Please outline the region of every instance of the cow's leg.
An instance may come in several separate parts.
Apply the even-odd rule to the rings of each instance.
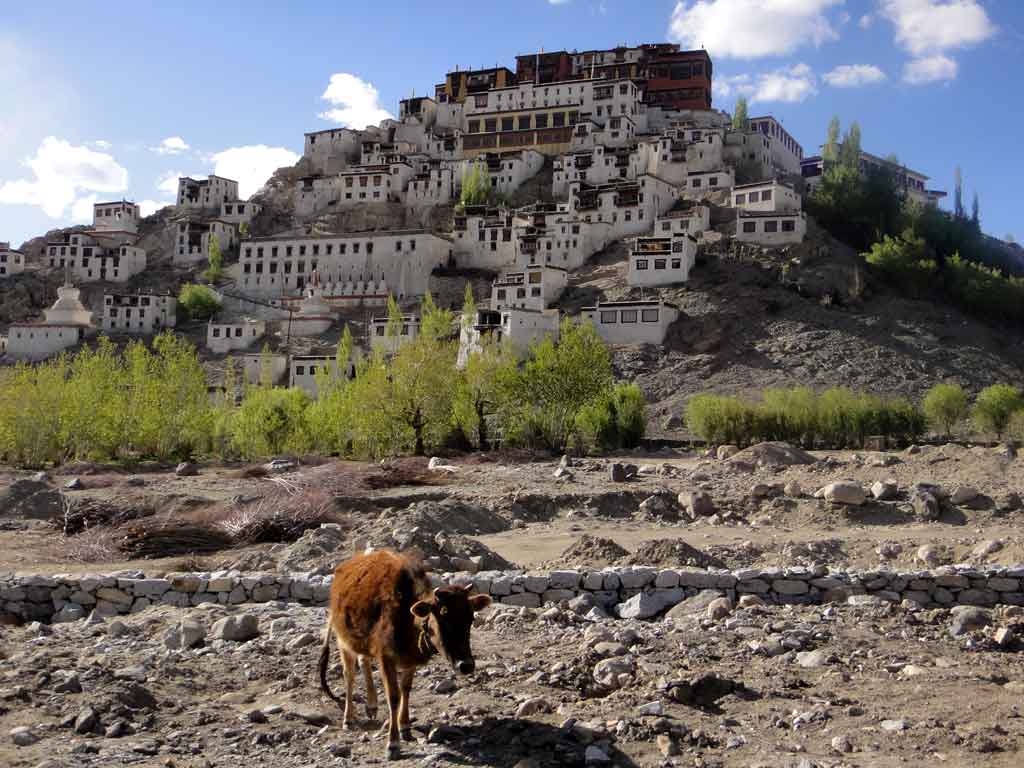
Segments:
[[[354,722],[354,707],[353,703],[355,679],[358,665],[358,656],[343,646],[339,640],[339,649],[342,661],[346,688],[345,703],[343,715],[343,728],[349,728]]]
[[[400,751],[399,717],[400,703],[400,694],[398,672],[394,659],[382,655],[378,660],[385,692],[388,701],[389,713],[386,757],[391,758],[396,757]]]
[[[411,668],[401,670],[399,674],[400,678],[400,689],[401,695],[400,706],[399,725],[402,738],[407,741],[412,741],[411,724],[409,712],[409,702],[413,680],[415,673],[415,669]]]
[[[372,663],[371,658],[367,656],[363,656],[360,660],[364,676],[366,692],[366,710],[368,719],[375,721],[378,715],[378,699],[372,673]]]

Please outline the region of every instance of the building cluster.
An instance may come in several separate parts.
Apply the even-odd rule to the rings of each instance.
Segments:
[[[307,133],[292,201],[300,227],[290,233],[251,238],[246,227],[261,211],[259,203],[239,200],[238,182],[217,176],[180,179],[172,228],[174,265],[191,266],[207,260],[213,238],[223,251],[237,249],[238,259],[228,272],[239,298],[276,309],[271,319],[242,315],[209,323],[206,344],[214,354],[237,356],[249,381],[266,377],[266,359],[254,350],[273,331],[287,337],[316,337],[331,330],[340,311],[361,308],[367,312],[366,347],[391,354],[418,334],[418,318],[409,314],[395,330],[379,312],[391,295],[407,306],[427,292],[431,276],[441,269],[489,271],[497,275],[476,316],[461,323],[461,362],[490,337],[523,352],[536,339],[558,336],[560,317],[555,306],[575,271],[616,240],[626,243],[625,285],[637,289],[638,300],[595,303],[581,311],[608,344],[662,343],[679,310],[660,298],[659,289],[688,282],[715,210],[717,223],[737,241],[775,248],[802,242],[807,229],[799,185],[816,185],[822,170],[821,157],[805,157],[803,148],[776,118],[764,114],[736,128],[728,114],[712,108],[712,61],[705,51],[684,51],[674,44],[652,44],[603,50],[541,52],[517,56],[514,68],[454,69],[427,95],[401,100],[397,117],[363,129],[337,128]],[[47,244],[49,267],[66,269],[77,281],[125,282],[146,269],[146,252],[137,246],[139,207],[125,201],[96,204],[93,227]],[[400,229],[329,233],[313,221],[322,214],[372,204],[403,206],[413,212],[457,202],[470,179],[490,187],[488,204],[455,206],[450,230]],[[136,292],[104,295],[101,326],[107,332],[150,333],[174,326],[174,298]],[[272,378],[315,392],[323,374],[341,375],[331,354],[272,357]],[[92,328],[92,318],[79,313],[73,322],[51,310],[44,322],[63,342]],[[893,166],[908,195],[932,203],[942,194],[927,190],[924,175]],[[24,269],[24,257],[0,243],[0,278]],[[531,190],[543,179],[551,193],[518,208],[510,203],[528,182]],[[46,356],[57,342],[48,337],[30,357]],[[864,153],[863,170],[889,162]]]

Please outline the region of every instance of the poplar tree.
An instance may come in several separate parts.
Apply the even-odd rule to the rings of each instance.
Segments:
[[[746,97],[740,96],[737,100],[732,121],[732,127],[737,130],[746,130],[749,121],[748,112],[748,101]]]

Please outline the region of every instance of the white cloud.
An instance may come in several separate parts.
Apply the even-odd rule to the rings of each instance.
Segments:
[[[84,146],[73,146],[68,142],[51,136],[45,138],[38,147],[35,155],[26,159],[23,164],[32,171],[35,178],[31,180],[24,179],[0,183],[0,203],[33,205],[39,207],[51,218],[61,218],[69,208],[88,193],[93,192],[109,194],[124,192],[128,186],[128,172],[109,154],[94,151]]]
[[[978,44],[993,36],[996,30],[983,7],[975,0],[880,0],[880,12],[894,24],[897,43],[916,57],[920,58],[927,53],[932,54]]]
[[[838,38],[838,33],[826,15],[828,9],[843,4],[844,0],[682,0],[676,4],[669,25],[669,37],[691,48],[706,48],[713,57],[748,59],[788,54],[809,43],[816,47]]]
[[[111,142],[104,140],[97,140],[91,143],[96,148],[102,150],[109,150],[112,146]]]
[[[141,217],[146,217],[151,215],[161,208],[174,205],[174,202],[162,201],[157,201],[149,199],[139,201],[140,213]]]
[[[169,171],[159,176],[155,188],[159,191],[164,192],[176,197],[178,190],[178,178],[191,175],[176,171]]]
[[[259,190],[275,171],[281,167],[294,165],[299,159],[299,155],[285,148],[260,145],[247,146],[230,148],[212,155],[215,175],[238,181],[240,198],[246,199]]]
[[[386,119],[393,119],[392,115],[380,105],[378,91],[372,84],[348,73],[336,73],[331,76],[329,84],[321,98],[335,107],[320,114],[319,118],[357,129],[363,129],[370,125],[376,125]]]
[[[833,87],[846,88],[858,87],[881,82],[886,79],[886,74],[876,66],[872,65],[858,64],[854,65],[840,65],[822,76],[824,81]]]
[[[180,154],[191,148],[180,136],[171,136],[163,140],[157,147],[153,147],[151,151],[164,155],[173,155]]]
[[[752,102],[784,102],[789,103],[800,102],[817,93],[816,78],[808,65],[802,63],[793,66],[755,75],[743,74],[732,76],[716,76],[713,85],[714,95],[723,98],[733,96],[745,96]]]
[[[858,25],[862,30],[866,30],[871,27],[874,20],[873,16],[870,14],[863,14],[858,21]]]
[[[75,200],[71,208],[71,218],[73,222],[80,223],[88,223],[93,221],[93,206],[99,201],[97,195],[93,194]]]
[[[567,4],[572,0],[548,0],[549,4],[557,6]]]
[[[919,85],[942,81],[955,79],[958,72],[958,63],[953,59],[941,54],[914,59],[905,64],[903,72],[903,82],[914,85]]]
[[[851,19],[851,15],[846,11],[842,11],[839,15],[839,20],[840,24],[845,25],[849,23]]]

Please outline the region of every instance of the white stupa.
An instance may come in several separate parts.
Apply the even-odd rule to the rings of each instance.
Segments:
[[[87,309],[81,301],[79,289],[67,282],[62,286],[57,288],[58,298],[52,307],[44,311],[45,318],[44,325],[75,325],[93,328],[93,312]]]
[[[334,321],[334,315],[330,306],[324,299],[320,285],[319,272],[314,272],[312,276],[312,284],[309,288],[306,296],[300,304],[298,310],[288,322],[290,335],[298,336],[315,336],[326,332],[332,325]]]

